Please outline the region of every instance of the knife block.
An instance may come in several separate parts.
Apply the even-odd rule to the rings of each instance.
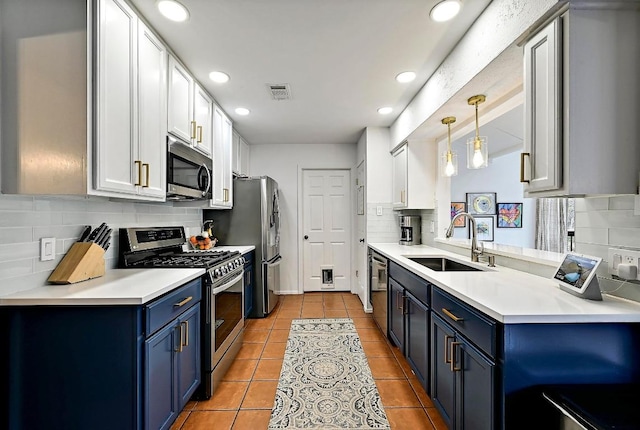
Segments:
[[[71,284],[105,275],[105,263],[104,256],[105,252],[103,248],[92,242],[75,242],[53,272],[48,278],[48,282],[56,284]]]

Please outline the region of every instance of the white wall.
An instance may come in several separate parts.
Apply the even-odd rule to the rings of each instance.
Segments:
[[[302,240],[299,236],[298,213],[303,203],[299,201],[299,176],[301,169],[314,168],[351,169],[356,166],[356,144],[333,145],[328,144],[296,145],[277,144],[273,145],[252,145],[251,152],[250,170],[255,177],[265,175],[274,178],[278,183],[280,191],[281,219],[281,253],[283,258],[281,266],[281,282],[279,294],[297,294],[303,292],[302,287],[299,283],[299,269],[300,265],[298,260],[299,246]]]
[[[466,202],[466,192],[496,192],[496,203],[523,203],[522,228],[497,228],[494,215],[494,242],[502,244],[530,248],[535,248],[535,199],[529,199],[523,198],[522,186],[519,182],[519,152],[513,152],[499,157],[491,157],[487,168],[474,170],[466,168],[466,159],[464,154],[459,154],[458,175],[451,178],[451,201]],[[469,227],[467,222],[467,228],[454,228],[454,238],[468,238]]]

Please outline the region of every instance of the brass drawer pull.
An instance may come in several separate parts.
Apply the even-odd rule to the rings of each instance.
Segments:
[[[196,139],[196,130],[197,126],[196,121],[191,121],[191,139]]]
[[[189,336],[189,322],[187,321],[183,321],[180,325],[185,327],[184,334],[184,341],[182,344],[182,338],[181,340],[182,346],[189,346],[189,340],[188,342]],[[181,336],[182,334],[182,328],[181,330]]]
[[[203,130],[202,126],[197,126],[198,134],[197,144],[198,143],[202,143],[203,139]]]
[[[143,185],[144,188],[149,187],[150,177],[150,167],[148,163],[143,163],[142,166],[146,168],[145,185]]]
[[[177,352],[182,352],[183,348],[183,341],[182,343],[183,336],[182,325],[178,325],[175,329],[179,330],[179,341],[177,349],[174,350]]]
[[[138,175],[137,182],[136,180],[135,186],[142,186],[142,162],[139,160],[137,160],[133,162],[137,165]]]
[[[450,362],[451,367],[450,368],[452,372],[461,371],[463,367],[455,367],[456,359],[455,350],[456,352],[456,346],[462,344],[459,342],[452,342],[451,345],[451,364]]]
[[[448,354],[449,350],[449,340],[451,340],[455,337],[447,335],[446,335],[444,337],[444,362],[447,363],[451,363],[451,359]]]
[[[525,179],[525,173],[524,169],[525,161],[524,163],[525,156],[530,156],[530,153],[528,153],[524,152],[520,154],[520,182],[523,183],[530,183],[530,181]]]
[[[456,322],[464,321],[464,319],[460,317],[458,317],[445,308],[442,308],[442,312],[451,319]]]
[[[181,307],[193,299],[193,297],[191,296],[188,297],[179,302],[174,304],[173,306],[176,307]]]

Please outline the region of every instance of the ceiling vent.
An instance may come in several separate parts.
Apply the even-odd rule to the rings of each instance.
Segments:
[[[288,84],[267,84],[268,88],[270,94],[272,99],[277,101],[286,100],[291,100],[291,93],[290,88]]]

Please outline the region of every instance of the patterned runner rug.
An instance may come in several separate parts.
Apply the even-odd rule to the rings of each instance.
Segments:
[[[348,429],[353,430],[390,429],[375,383],[372,376],[356,330],[352,320],[348,318],[339,319],[301,319],[293,320],[289,336],[269,426],[269,430],[282,429]]]

